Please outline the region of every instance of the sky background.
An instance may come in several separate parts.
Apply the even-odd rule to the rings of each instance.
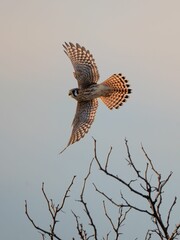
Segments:
[[[124,139],[128,139],[133,158],[139,168],[144,169],[145,163],[141,148],[141,142],[158,169],[165,178],[171,170],[173,173],[172,180],[168,183],[163,212],[165,214],[175,195],[180,197],[180,130],[180,93],[180,26],[180,0],[155,0],[150,1],[138,0],[134,1],[120,0],[104,1],[62,0],[0,0],[0,114],[1,118],[0,131],[0,239],[7,240],[41,239],[40,235],[32,226],[24,214],[24,199],[28,201],[30,214],[39,226],[49,227],[50,220],[44,199],[41,192],[41,185],[44,181],[48,196],[58,203],[70,183],[73,176],[77,175],[71,194],[65,205],[65,213],[61,213],[60,236],[64,239],[71,239],[75,235],[75,220],[71,213],[71,208],[79,215],[83,214],[80,205],[74,200],[79,199],[80,191],[90,163],[93,157],[93,141],[92,136],[97,140],[99,160],[103,162],[111,145],[113,149],[111,160],[111,171],[130,180],[134,176],[125,159],[126,155]],[[66,41],[77,42],[90,50],[96,61],[100,74],[100,81],[104,80],[114,73],[122,72],[130,82],[133,92],[125,105],[118,110],[111,111],[100,101],[95,120],[89,132],[83,140],[71,146],[59,157],[58,153],[67,145],[71,132],[71,125],[77,103],[68,96],[69,89],[76,87],[77,83],[72,74],[73,70],[71,63],[63,51],[62,44]],[[107,221],[103,220],[102,200],[93,189],[92,182],[96,183],[101,189],[108,192],[120,202],[119,190],[126,191],[123,187],[103,176],[94,162],[93,172],[87,186],[86,199],[99,227],[99,238],[102,239],[103,227],[109,228]],[[143,239],[149,224],[149,220],[144,220],[144,215],[131,213],[124,228],[124,239]],[[179,211],[180,203],[178,199],[174,214],[173,224],[179,223]],[[125,193],[138,204],[144,204],[140,199],[136,199]]]

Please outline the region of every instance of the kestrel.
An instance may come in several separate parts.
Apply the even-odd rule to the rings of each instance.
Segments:
[[[81,47],[78,43],[74,44],[70,42],[69,44],[65,42],[64,46],[64,51],[70,59],[74,69],[74,76],[77,80],[78,84],[78,88],[71,89],[68,94],[77,101],[77,105],[76,112],[72,125],[72,131],[70,139],[65,149],[60,152],[61,153],[70,145],[81,139],[86,134],[93,123],[98,105],[98,98],[100,98],[109,109],[118,108],[125,102],[132,90],[129,87],[128,81],[121,73],[117,74],[114,74],[102,83],[98,84],[99,76],[98,70],[94,59],[92,54],[82,46]]]

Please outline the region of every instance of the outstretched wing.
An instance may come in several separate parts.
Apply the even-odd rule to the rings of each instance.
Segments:
[[[61,153],[70,145],[74,143],[84,137],[84,136],[89,130],[94,120],[96,112],[98,105],[98,100],[96,99],[89,101],[78,102],[77,105],[76,112],[72,125],[73,127],[70,139],[68,144],[65,149],[64,149],[59,153]]]
[[[90,85],[97,82],[99,78],[99,75],[97,67],[94,59],[91,53],[82,46],[76,43],[76,45],[69,43],[69,44],[65,42],[65,43],[63,46],[65,50],[64,51],[70,59],[75,70],[74,75],[78,82],[78,87],[82,89],[85,88],[86,88]]]

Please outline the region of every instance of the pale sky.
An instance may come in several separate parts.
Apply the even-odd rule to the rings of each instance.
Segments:
[[[118,175],[125,174],[131,178],[131,172],[125,161],[126,154],[124,142],[125,136],[128,140],[133,157],[140,169],[144,169],[143,155],[140,148],[142,143],[158,169],[166,177],[169,172],[173,170],[173,176],[168,185],[170,191],[167,195],[167,201],[164,205],[165,212],[175,196],[180,197],[179,181],[180,183],[180,93],[180,26],[180,0],[155,0],[150,1],[138,0],[134,1],[120,0],[104,1],[62,0],[1,0],[0,5],[0,108],[1,116],[0,137],[0,239],[7,240],[41,239],[40,235],[31,225],[24,213],[24,199],[28,200],[31,215],[38,225],[48,226],[50,222],[48,212],[41,191],[41,184],[44,180],[48,195],[57,203],[63,195],[73,176],[77,176],[71,195],[65,206],[66,214],[62,214],[62,226],[65,226],[60,235],[63,239],[72,239],[75,229],[75,221],[71,213],[71,209],[78,212],[79,206],[75,201],[79,195],[82,184],[93,155],[93,143],[92,136],[97,140],[99,157],[103,162],[109,150],[109,146],[113,146],[112,161],[112,168]],[[129,81],[133,92],[126,104],[118,110],[110,111],[100,100],[96,118],[88,134],[80,141],[71,146],[61,156],[57,155],[66,145],[70,137],[72,120],[75,112],[76,102],[68,96],[69,89],[77,87],[77,83],[72,74],[73,70],[71,63],[63,51],[62,44],[66,41],[77,42],[90,50],[96,61],[100,74],[100,81],[104,80],[114,73],[123,73]],[[99,210],[99,205],[94,204],[95,200],[101,205],[101,201],[91,186],[91,182],[96,182],[103,187],[106,181],[106,190],[117,189],[118,195],[122,186],[116,186],[112,183],[105,180],[94,163],[94,169],[87,193],[89,203],[95,216]],[[143,238],[149,223],[145,223],[142,216],[138,214],[139,220],[135,225],[133,213],[126,226],[132,230],[130,234],[125,227],[124,239]],[[180,204],[178,200],[174,217],[174,223],[179,223],[178,213]],[[97,219],[97,224],[101,226],[101,219]],[[120,170],[126,166],[125,173]],[[101,230],[99,238],[103,238]],[[142,232],[142,222],[145,226]]]

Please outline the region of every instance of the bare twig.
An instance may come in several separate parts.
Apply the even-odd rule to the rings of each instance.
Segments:
[[[173,202],[168,212],[167,221],[167,228],[166,226],[167,230],[168,230],[170,222],[170,217],[174,206],[175,206],[177,199],[177,197],[175,197]]]
[[[46,234],[50,236],[51,238],[51,235],[52,237],[51,232],[47,231],[35,224],[35,223],[31,217],[30,216],[28,212],[28,205],[26,199],[25,202],[25,213],[27,217],[34,227],[35,228],[40,231],[43,236],[45,236],[42,234]],[[54,238],[60,240],[62,239],[60,238],[55,234],[54,233]]]
[[[129,190],[142,197],[147,199],[148,197],[149,196],[142,193],[131,187],[131,184],[130,184],[126,182],[122,179],[115,175],[106,170],[105,167],[103,167],[98,159],[97,155],[96,146],[96,140],[94,140],[94,158],[96,161],[101,171],[102,171],[107,175],[112,178],[113,178],[119,182],[120,182],[124,185],[129,188]]]
[[[93,184],[94,186],[96,191],[102,195],[107,199],[114,205],[117,207],[120,207],[121,205],[122,204],[117,204],[113,199],[109,197],[103,192],[98,189],[94,183]]]
[[[128,188],[131,192],[145,200],[149,205],[149,209],[143,209],[136,206],[132,204],[121,194],[121,198],[124,200],[125,204],[119,204],[117,203],[105,193],[97,188],[94,183],[95,190],[105,197],[107,199],[114,205],[124,207],[129,207],[137,211],[142,212],[149,215],[153,221],[157,229],[150,230],[147,235],[145,239],[151,239],[152,233],[156,233],[161,239],[173,240],[177,236],[179,235],[179,227],[176,227],[172,234],[171,233],[172,238],[171,239],[168,230],[170,222],[170,216],[173,209],[176,203],[176,197],[168,212],[167,220],[163,220],[161,214],[161,208],[163,201],[163,191],[164,187],[167,183],[172,175],[171,171],[166,179],[162,180],[161,174],[156,170],[151,160],[146,152],[142,145],[142,150],[148,162],[147,162],[145,170],[143,176],[140,170],[136,167],[134,162],[131,156],[127,140],[125,138],[125,142],[128,158],[126,159],[136,174],[138,179],[134,180],[131,179],[128,183],[121,178],[114,174],[109,172],[108,169],[109,158],[110,154],[109,153],[106,162],[105,167],[103,167],[98,158],[96,148],[97,148],[96,144],[96,140],[94,138],[94,157],[101,171],[111,178],[119,182]],[[149,179],[148,175],[149,175],[150,171],[156,175],[157,185],[153,185]],[[139,180],[139,184],[143,190],[143,192],[135,188],[131,183]],[[107,213],[106,211],[106,215],[108,218]],[[151,166],[151,169],[148,167]],[[114,228],[111,222],[112,227]]]
[[[160,172],[157,171],[152,161],[141,144],[141,147],[145,157],[146,163],[145,167],[143,171],[138,168],[137,167],[131,155],[128,142],[125,138],[125,143],[127,154],[127,161],[132,170],[135,175],[135,179],[125,180],[117,175],[109,171],[109,166],[112,147],[110,149],[104,164],[101,163],[97,155],[97,146],[95,138],[94,141],[94,157],[89,166],[88,172],[84,179],[80,195],[80,199],[78,200],[82,205],[90,226],[91,232],[89,235],[86,225],[80,221],[80,217],[73,211],[72,212],[76,222],[76,226],[79,237],[82,240],[88,240],[91,238],[95,240],[99,239],[98,233],[98,229],[92,216],[92,212],[89,208],[88,204],[85,200],[85,194],[87,186],[87,182],[91,174],[93,161],[95,160],[99,168],[107,177],[112,179],[120,185],[124,186],[132,195],[137,196],[144,202],[143,207],[136,204],[133,199],[129,199],[123,195],[120,189],[117,190],[120,192],[120,203],[116,201],[108,194],[105,191],[101,190],[93,183],[96,192],[100,194],[103,198],[103,209],[105,216],[109,223],[111,228],[111,231],[105,233],[102,239],[105,240],[110,240],[110,233],[114,234],[114,239],[119,240],[121,234],[120,229],[123,226],[128,214],[131,209],[142,213],[150,217],[153,224],[153,229],[149,229],[146,234],[145,240],[151,240],[155,234],[160,240],[176,240],[180,234],[180,224],[177,224],[171,232],[169,231],[172,212],[177,203],[177,199],[175,196],[174,200],[168,210],[166,216],[164,213],[164,208],[162,211],[162,207],[164,202],[164,190],[172,175],[172,171],[164,180]],[[55,232],[55,228],[58,221],[58,213],[62,212],[66,201],[69,196],[70,189],[74,183],[75,176],[74,176],[60,203],[56,205],[53,200],[48,198],[44,187],[44,183],[42,183],[42,192],[47,204],[47,207],[52,221],[50,225],[50,230],[46,230],[38,226],[29,214],[27,201],[25,201],[25,214],[35,229],[39,230],[43,240],[45,239],[46,235],[52,240],[56,239],[63,240]],[[112,215],[110,209],[107,208],[107,200],[111,206],[112,206],[118,210],[118,215],[116,219]]]
[[[107,169],[110,157],[112,151],[112,147],[110,147],[109,153],[108,153],[105,165],[105,169],[107,172]]]
[[[145,240],[150,240],[152,235],[151,230],[148,230],[145,237]]]
[[[94,234],[93,235],[95,240],[97,240],[97,229],[95,224],[94,223],[93,219],[89,210],[87,206],[87,204],[84,200],[84,194],[86,183],[88,179],[89,175],[90,176],[92,164],[94,159],[93,159],[90,164],[88,173],[86,177],[84,178],[84,182],[82,190],[80,197],[81,202],[84,206],[84,209],[89,219],[90,223],[91,227],[92,226]]]
[[[104,200],[103,203],[104,211],[105,215],[109,221],[115,234],[115,237],[112,239],[118,240],[121,233],[120,232],[120,227],[124,226],[123,225],[123,221],[124,222],[127,216],[127,215],[131,208],[129,208],[123,215],[123,207],[119,207],[119,215],[118,217],[116,227],[114,223],[113,224],[112,216],[111,218],[109,214],[108,214],[105,202]]]
[[[83,229],[83,225],[79,223],[78,217],[79,218],[72,210],[72,212],[76,220],[76,226],[78,233],[80,237],[80,239],[85,240],[87,240],[87,234],[85,230]]]
[[[92,237],[96,240],[98,239],[97,236],[97,229],[95,223],[94,225],[94,221],[91,215],[91,213],[87,205],[87,204],[84,199],[84,194],[87,181],[91,173],[91,170],[92,164],[94,160],[93,158],[90,164],[88,172],[85,178],[84,177],[84,181],[82,189],[80,196],[80,198],[79,202],[81,202],[84,207],[84,210],[89,220],[89,225],[91,226],[93,230],[93,234],[89,236],[86,235],[86,239],[88,239]],[[74,217],[75,215],[76,221],[78,225],[77,229],[80,229],[79,228],[79,226],[82,226],[82,224],[80,224],[77,217],[76,218],[76,214],[73,213]],[[82,240],[82,237],[79,232],[79,230],[78,230],[78,232]],[[83,228],[82,231],[82,232],[86,232]]]
[[[42,228],[35,224],[35,223],[31,217],[30,216],[28,212],[27,200],[26,202],[25,200],[25,213],[29,220],[36,229],[40,231],[44,239],[45,237],[44,233],[45,234],[49,235],[49,236],[51,240],[56,239],[61,240],[61,238],[57,236],[57,235],[55,232],[55,228],[57,221],[58,223],[57,216],[58,212],[62,211],[63,208],[66,200],[69,197],[68,194],[74,182],[74,180],[76,176],[74,176],[71,182],[64,195],[61,205],[59,204],[58,203],[56,207],[54,203],[53,204],[53,200],[48,198],[44,188],[44,183],[42,183],[42,192],[47,203],[48,209],[52,219],[52,223],[50,225],[50,231],[48,231]]]
[[[177,224],[173,232],[172,233],[170,238],[168,239],[171,240],[176,239],[177,236],[180,236],[180,224]]]

